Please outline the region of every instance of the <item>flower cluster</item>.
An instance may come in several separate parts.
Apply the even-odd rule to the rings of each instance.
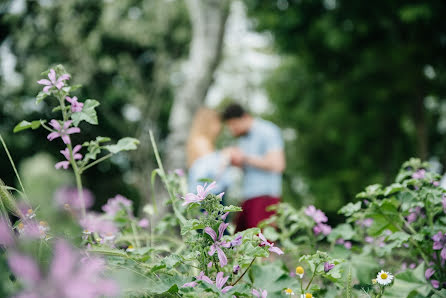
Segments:
[[[328,221],[328,219],[325,214],[325,213],[320,210],[315,208],[315,206],[311,205],[310,205],[304,211],[306,215],[310,217],[314,220],[316,224],[313,228],[314,235],[318,235],[322,233],[325,236],[330,234],[331,232],[331,228],[328,224],[323,224]]]

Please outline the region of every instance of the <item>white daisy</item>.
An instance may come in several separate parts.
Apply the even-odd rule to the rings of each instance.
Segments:
[[[292,289],[288,288],[286,289],[285,290],[285,294],[290,296],[293,295],[294,295],[294,293]]]
[[[131,245],[129,245],[126,250],[127,252],[131,252],[135,251],[135,248]]]
[[[394,277],[393,276],[391,273],[381,270],[377,275],[376,281],[381,285],[387,285],[391,283]]]

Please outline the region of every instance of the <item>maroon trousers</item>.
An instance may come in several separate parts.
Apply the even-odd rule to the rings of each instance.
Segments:
[[[269,196],[260,196],[253,198],[249,199],[243,202],[241,206],[243,210],[239,215],[236,221],[236,232],[242,231],[257,226],[259,222],[268,218],[276,212],[272,211],[267,211],[265,210],[268,206],[280,203],[280,198]]]

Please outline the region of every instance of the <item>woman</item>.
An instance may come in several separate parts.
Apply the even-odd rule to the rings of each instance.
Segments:
[[[197,184],[205,184],[199,179],[209,179],[217,182],[217,186],[212,192],[216,194],[226,190],[231,183],[231,177],[229,168],[232,148],[227,148],[217,151],[215,147],[216,140],[222,128],[222,124],[219,116],[217,112],[208,108],[200,108],[195,115],[191,128],[187,145],[187,161],[189,170],[188,175],[188,188],[190,192],[195,192]]]

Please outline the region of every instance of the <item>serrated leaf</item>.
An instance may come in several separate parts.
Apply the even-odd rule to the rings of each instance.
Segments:
[[[355,203],[351,203],[351,202],[341,208],[338,212],[339,214],[343,214],[348,217],[352,215],[358,211],[361,210],[361,201],[359,201]]]
[[[125,151],[136,150],[139,143],[139,140],[138,140],[134,138],[127,137],[120,139],[117,144],[104,146],[104,148],[111,152],[115,154],[121,151]]]
[[[231,205],[229,206],[225,206],[223,210],[223,212],[238,212],[242,211],[242,208],[237,206]]]
[[[37,120],[30,122],[29,122],[25,120],[22,121],[14,127],[13,132],[15,133],[19,132],[23,130],[30,129],[30,128],[34,130],[40,127],[42,122],[44,123],[47,121],[41,120]]]
[[[97,101],[93,99],[87,99],[84,103],[84,105],[81,112],[77,112],[72,114],[71,117],[75,126],[78,126],[81,121],[85,121],[91,124],[96,125],[98,124],[98,120],[97,115],[95,108],[101,104]]]

